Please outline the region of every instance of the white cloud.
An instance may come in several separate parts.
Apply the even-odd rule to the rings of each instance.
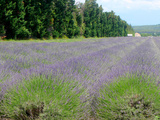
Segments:
[[[118,11],[133,10],[156,10],[160,9],[160,0],[97,0],[98,3],[103,5],[104,8],[108,8],[104,10],[114,10]]]
[[[111,11],[109,10],[118,11],[133,10],[156,10],[160,9],[160,0],[97,0],[97,3],[99,3],[99,5],[102,5],[105,11]],[[84,0],[75,0],[76,2],[80,2],[84,3],[86,1]]]
[[[132,8],[145,9],[152,9],[153,10],[160,9],[160,1],[158,0],[149,0],[151,1],[147,0],[133,0],[135,1],[131,0],[124,0],[124,2],[125,2]]]
[[[159,24],[160,18],[160,16],[158,16],[160,9],[160,0],[97,0],[97,3],[103,7],[104,11],[108,11],[108,12],[112,10],[117,14],[115,15],[120,15],[121,18],[125,20],[130,24],[135,25],[149,25]],[[84,3],[86,1],[84,0],[75,0],[76,2],[79,1]]]
[[[86,1],[84,0],[75,0],[75,3],[78,2],[84,3]]]

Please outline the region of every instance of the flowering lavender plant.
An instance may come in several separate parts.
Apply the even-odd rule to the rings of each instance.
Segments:
[[[88,39],[78,42],[63,43],[49,42],[0,42],[0,118],[27,119],[74,119],[127,119],[131,117],[134,119],[146,119],[151,118],[156,119],[160,116],[158,112],[160,106],[158,102],[159,98],[159,89],[160,63],[159,52],[160,46],[159,37],[151,38],[145,38],[116,37],[118,38]],[[143,103],[134,105],[135,101]],[[150,107],[143,108],[146,104]],[[125,110],[119,110],[119,108],[124,108]],[[146,112],[139,112],[143,109]],[[138,105],[138,109],[134,107]],[[110,106],[105,106],[110,103]],[[153,99],[149,99],[150,96]]]

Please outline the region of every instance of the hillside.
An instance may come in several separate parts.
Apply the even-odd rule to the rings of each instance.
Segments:
[[[133,26],[134,31],[142,34],[142,36],[146,36],[151,35],[156,36],[160,36],[160,24],[156,25],[151,25],[137,26]]]

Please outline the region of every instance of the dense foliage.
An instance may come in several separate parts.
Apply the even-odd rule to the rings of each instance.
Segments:
[[[6,35],[8,39],[9,38],[16,39],[39,38],[47,38],[51,37],[56,38],[68,37],[71,38],[76,36],[95,37],[126,36],[128,32],[133,32],[133,28],[129,25],[112,11],[110,12],[103,12],[103,8],[96,3],[96,0],[86,0],[85,3],[79,3],[75,4],[75,0],[18,0],[0,0],[0,36]]]

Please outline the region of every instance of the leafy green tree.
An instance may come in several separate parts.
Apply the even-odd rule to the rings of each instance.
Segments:
[[[42,38],[43,37],[47,37],[51,35],[52,33],[52,24],[53,24],[52,20],[54,12],[53,6],[54,8],[54,2],[53,4],[52,0],[48,0],[46,1],[42,0],[36,1],[38,0],[25,0],[25,7],[26,13],[25,18],[27,22],[26,27],[27,25],[27,28],[31,31],[32,35],[32,37]]]
[[[55,38],[62,37],[67,37],[72,38],[81,35],[87,37],[106,37],[125,36],[129,33],[134,33],[132,26],[127,24],[127,22],[123,20],[112,11],[110,12],[103,12],[103,8],[96,3],[96,0],[86,0],[84,4],[83,3],[79,3],[75,5],[75,0],[19,0],[0,0],[0,35],[6,34],[7,38],[18,39],[24,39],[32,37],[33,38],[47,38],[51,37]]]
[[[4,1],[2,7],[3,12],[1,13],[2,15],[2,22],[4,23],[1,23],[5,26],[6,34],[7,38],[14,38],[12,39],[21,38],[28,37],[30,34],[28,30],[27,30],[25,26],[26,22],[24,19],[25,13],[24,9],[24,5],[23,0],[6,0],[8,1]],[[23,29],[22,28],[24,29],[24,33],[20,32],[19,33],[19,29]],[[22,34],[26,34],[26,36],[22,36]],[[4,6],[5,5],[7,6]]]
[[[5,19],[5,15],[4,17],[5,14],[5,10],[4,12],[5,6],[5,1],[4,0],[0,0],[0,36],[4,35],[5,33],[4,25]]]

